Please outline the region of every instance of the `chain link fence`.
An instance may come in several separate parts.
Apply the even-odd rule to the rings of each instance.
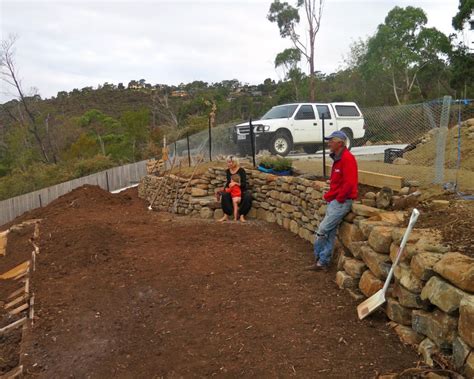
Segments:
[[[365,121],[365,136],[361,139],[355,140],[355,147],[351,150],[357,157],[360,169],[390,175],[401,176],[410,181],[418,181],[422,187],[429,188],[433,183],[455,187],[460,191],[474,191],[474,101],[466,100],[454,100],[450,96],[424,103],[394,106],[371,107],[362,109]],[[183,165],[194,165],[199,160],[220,160],[225,156],[238,153],[238,149],[232,138],[233,126],[228,124],[203,131],[177,141],[168,146],[170,158],[178,157]],[[297,167],[318,175],[322,175],[322,151],[312,155],[305,154],[301,149],[289,154],[298,162]]]

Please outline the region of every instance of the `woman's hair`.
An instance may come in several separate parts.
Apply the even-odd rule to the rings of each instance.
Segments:
[[[239,160],[236,156],[230,155],[228,155],[226,161],[228,162],[232,162],[237,166],[239,166]]]
[[[240,185],[241,184],[240,175],[236,174],[235,174],[231,176],[231,180]]]

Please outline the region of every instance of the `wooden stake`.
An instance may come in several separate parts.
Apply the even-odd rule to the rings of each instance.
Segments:
[[[2,328],[0,328],[0,335],[4,334],[21,326],[26,322],[27,318],[25,317],[22,318]]]
[[[14,300],[8,303],[4,306],[6,310],[7,309],[10,308],[16,305],[22,301],[28,299],[28,294],[24,294],[18,297]]]
[[[24,303],[24,304],[20,306],[9,312],[10,315],[15,315],[29,308],[29,303]]]

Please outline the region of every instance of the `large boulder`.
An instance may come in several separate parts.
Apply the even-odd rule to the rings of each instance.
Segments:
[[[373,250],[379,253],[389,254],[390,250],[390,246],[392,242],[392,238],[391,234],[392,228],[390,227],[378,226],[374,227],[370,233],[368,241]]]
[[[384,280],[387,276],[391,266],[389,262],[390,260],[389,256],[384,254],[380,254],[376,252],[368,246],[362,246],[361,249],[361,255],[362,259],[368,267],[373,274],[377,277]]]
[[[429,301],[423,301],[420,294],[413,293],[409,291],[404,287],[400,283],[396,282],[393,287],[393,294],[398,300],[401,305],[408,308],[421,309],[426,309],[429,305]]]
[[[459,334],[468,345],[474,348],[474,299],[471,297],[467,298],[463,298],[460,303]]]
[[[443,256],[444,257],[433,266],[434,271],[453,284],[462,289],[474,293],[474,259],[458,253],[448,253]]]
[[[345,222],[342,222],[341,226],[339,228],[338,234],[339,238],[345,247],[348,248],[352,242],[355,242],[364,240],[364,237],[361,232],[359,228],[354,224],[349,223]]]
[[[374,275],[372,273],[370,270],[366,270],[362,275],[359,282],[359,288],[364,295],[368,297],[372,296],[374,294],[378,291],[383,287],[384,283]]]
[[[406,345],[410,345],[414,346],[420,344],[420,343],[424,338],[424,336],[420,334],[415,331],[410,327],[402,325],[397,325],[394,329],[398,336],[401,342]]]
[[[355,279],[343,271],[338,271],[336,275],[336,284],[338,285],[340,289],[351,288],[356,288],[357,286]]]
[[[365,270],[367,268],[366,267],[365,263],[359,260],[350,258],[346,258],[344,262],[343,267],[344,267],[344,271],[349,275],[354,278],[360,278]]]
[[[391,320],[403,325],[411,325],[412,321],[412,310],[408,308],[404,307],[397,301],[395,299],[389,298],[387,301],[386,311],[387,315]]]
[[[383,212],[382,210],[372,207],[361,204],[355,203],[353,203],[352,208],[352,212],[359,216],[370,217],[376,215],[381,212]]]
[[[433,312],[428,312],[421,310],[414,310],[412,314],[412,328],[419,333],[425,335],[437,344],[436,345],[444,349],[450,350],[456,334],[458,323],[457,318],[449,315],[438,309]]]
[[[411,292],[419,294],[422,290],[424,285],[422,281],[415,276],[414,276],[409,267],[405,264],[400,264],[396,266],[394,272],[394,276],[400,283],[402,285]]]
[[[434,275],[433,266],[442,258],[442,254],[437,253],[421,252],[413,257],[411,261],[410,266],[414,275],[420,279],[425,281]]]
[[[469,354],[471,350],[469,346],[468,346],[459,336],[454,339],[453,346],[453,359],[454,365],[457,370],[460,370],[464,365]]]
[[[393,191],[391,188],[387,187],[383,187],[377,194],[376,200],[376,204],[377,208],[385,209],[389,207],[391,203],[393,195]]]
[[[421,293],[421,299],[429,301],[445,312],[452,313],[459,309],[461,300],[466,297],[474,297],[469,295],[465,292],[450,284],[437,276],[432,276],[424,287]]]

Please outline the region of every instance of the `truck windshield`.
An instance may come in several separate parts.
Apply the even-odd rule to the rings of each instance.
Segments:
[[[262,120],[288,118],[292,117],[292,116],[296,109],[298,105],[293,104],[291,105],[276,106],[270,109],[261,119]]]

